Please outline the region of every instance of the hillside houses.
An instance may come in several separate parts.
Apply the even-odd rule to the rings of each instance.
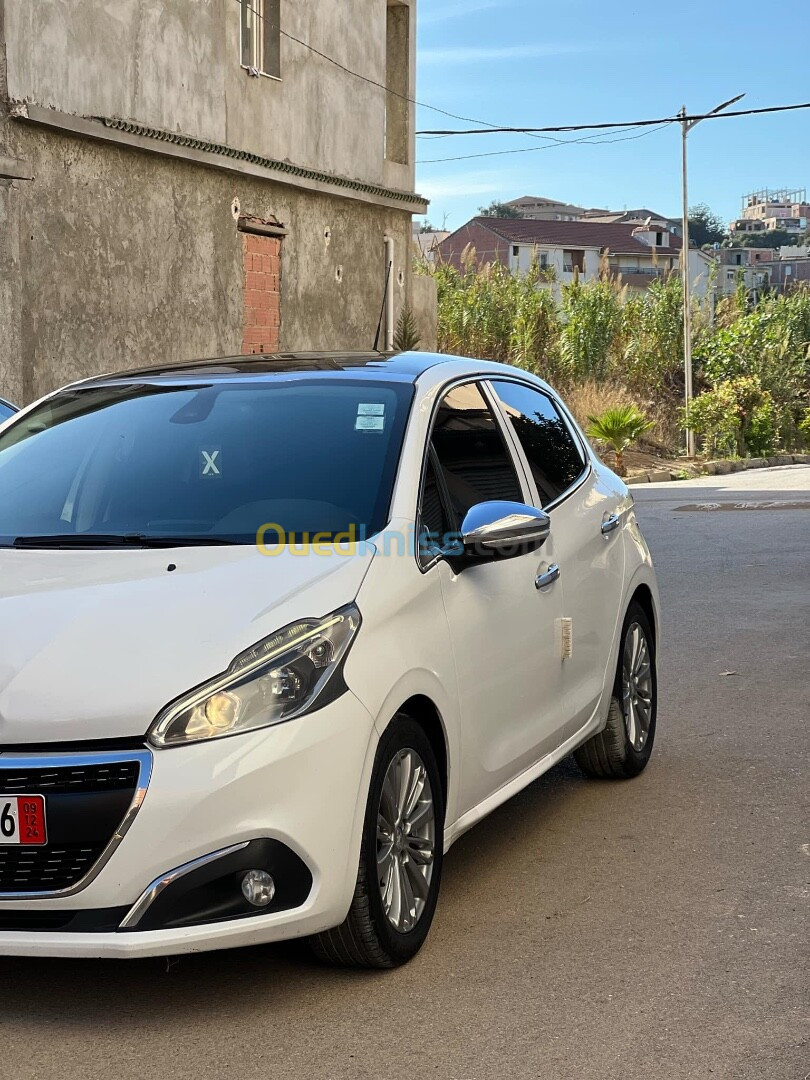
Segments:
[[[477,265],[499,262],[514,272],[527,272],[534,261],[549,272],[549,280],[557,284],[595,280],[607,274],[633,290],[644,290],[654,281],[664,279],[680,268],[682,241],[669,228],[666,221],[649,219],[646,223],[492,218],[476,217],[448,236],[438,247],[439,258],[459,268],[466,259],[474,259]],[[693,247],[689,255],[690,278],[695,296],[704,298],[709,287],[713,257]]]

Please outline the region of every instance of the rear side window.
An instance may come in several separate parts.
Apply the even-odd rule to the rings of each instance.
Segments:
[[[432,442],[452,510],[452,528],[458,529],[468,510],[477,503],[493,500],[523,501],[523,496],[513,461],[496,421],[478,386],[472,382],[454,388],[447,393],[438,410],[432,437]]]
[[[562,417],[548,397],[540,391],[521,383],[495,380],[492,384],[527,458],[539,493],[542,507],[551,503],[572,485],[584,471],[585,463],[579,448]]]

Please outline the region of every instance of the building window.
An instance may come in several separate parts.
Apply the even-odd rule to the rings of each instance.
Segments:
[[[408,164],[410,159],[410,48],[410,9],[407,5],[391,0],[387,7],[386,48],[386,83],[388,90],[386,97],[385,159],[401,164]]]
[[[655,242],[657,247],[663,246],[663,232],[656,232],[656,240]]]
[[[241,14],[241,64],[253,74],[262,74],[276,78],[280,78],[280,0],[240,0]]]
[[[515,245],[512,250],[513,257],[518,258],[520,254],[520,250],[519,246]]]
[[[546,269],[548,266],[548,253],[542,252],[540,255],[540,260],[539,264],[541,269]]]
[[[575,269],[580,273],[584,273],[585,267],[585,254],[584,250],[563,250],[563,271],[569,273],[573,273]]]

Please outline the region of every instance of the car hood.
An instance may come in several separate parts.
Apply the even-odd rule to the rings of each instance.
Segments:
[[[264,557],[255,547],[206,547],[165,550],[110,550],[74,551],[0,550],[0,751],[14,745],[108,739],[143,735],[160,709],[181,694],[225,670],[234,656],[293,620],[323,616],[355,599],[372,558],[374,549],[368,545],[351,555],[282,554]]]

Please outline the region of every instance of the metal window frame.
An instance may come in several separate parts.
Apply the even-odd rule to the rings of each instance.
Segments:
[[[516,456],[514,440],[502,412],[501,406],[487,385],[488,373],[473,373],[457,377],[440,388],[433,403],[427,434],[422,452],[422,463],[415,517],[415,543],[414,557],[420,573],[425,574],[445,558],[439,553],[426,562],[420,561],[418,539],[420,534],[422,507],[427,466],[433,449],[432,438],[438,412],[447,394],[458,387],[475,383],[492,415],[512,464],[525,501],[531,497],[534,487],[526,473],[522,456]],[[437,475],[437,480],[448,521],[452,521],[452,508],[449,504],[441,464],[437,455],[433,465]]]
[[[592,458],[588,448],[575,425],[570,414],[563,403],[547,391],[523,379],[500,375],[494,376],[488,375],[488,383],[511,382],[536,392],[545,398],[560,418],[578,450],[583,464],[582,470],[575,480],[553,500],[544,507],[531,470],[531,465],[494,386],[488,384],[488,389],[500,417],[508,433],[508,438],[529,486],[533,505],[549,514],[582,486],[591,475],[593,470]]]
[[[270,3],[278,3],[277,18],[272,18],[267,14],[266,0],[240,0],[240,64],[244,70],[275,81],[281,81],[280,38],[280,3],[276,0],[270,0]],[[275,21],[275,33],[278,37],[278,73],[266,70],[268,24]],[[251,22],[250,63],[245,63],[245,12],[251,12]]]

